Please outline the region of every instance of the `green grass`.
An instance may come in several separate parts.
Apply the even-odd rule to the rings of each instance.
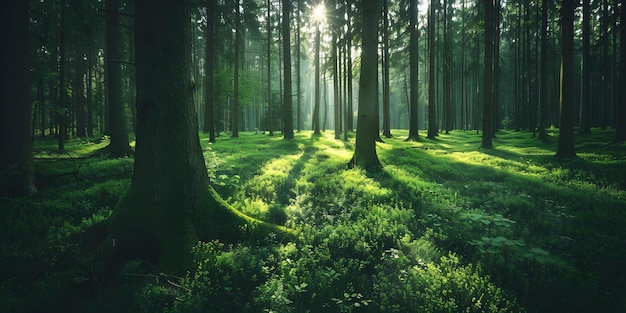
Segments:
[[[119,309],[150,312],[415,312],[582,312],[597,311],[614,312],[626,310],[626,227],[626,144],[608,144],[613,132],[595,129],[592,135],[576,136],[578,158],[564,161],[554,158],[558,130],[548,129],[549,141],[541,142],[527,132],[500,131],[491,150],[478,149],[481,138],[477,133],[456,131],[433,140],[404,141],[408,131],[393,130],[394,137],[376,145],[384,169],[372,174],[359,169],[347,169],[354,143],[334,140],[330,132],[314,138],[309,131],[298,132],[294,141],[252,133],[240,133],[240,138],[219,137],[213,145],[201,134],[201,141],[211,182],[220,195],[245,214],[299,230],[298,240],[282,244],[271,236],[261,242],[229,245],[218,242],[200,243],[194,250],[197,266],[185,277],[176,278],[157,272],[140,260],[126,266],[114,290],[100,285],[77,259],[84,258],[86,251],[77,242],[82,230],[106,217],[129,183],[133,159],[110,160],[95,154],[104,142],[70,140],[66,154],[58,156],[54,140],[36,141],[38,194],[18,199],[3,199],[0,224],[5,238],[0,246],[2,267],[0,289],[0,311],[114,311]]]

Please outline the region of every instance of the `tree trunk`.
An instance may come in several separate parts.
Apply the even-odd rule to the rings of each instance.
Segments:
[[[430,5],[430,12],[428,16],[428,30],[429,34],[428,39],[428,49],[429,59],[428,64],[429,68],[428,73],[428,83],[429,87],[428,102],[428,125],[427,138],[431,139],[435,139],[438,134],[437,125],[437,120],[435,102],[436,93],[435,88],[436,81],[435,80],[435,61],[436,57],[435,48],[435,16],[436,12],[435,8],[436,0],[431,0]]]
[[[582,3],[583,19],[582,24],[582,89],[582,98],[580,112],[580,133],[585,134],[590,134],[591,132],[590,122],[591,112],[590,108],[591,106],[591,73],[592,69],[590,51],[590,20],[591,16],[590,11],[590,0],[583,0]]]
[[[485,44],[484,51],[484,86],[483,113],[482,137],[481,148],[486,149],[492,149],[492,126],[493,84],[493,63],[494,17],[494,5],[493,0],[484,1],[485,5],[485,21],[484,28],[485,28],[484,37]]]
[[[556,155],[557,158],[571,158],[576,157],[574,142],[573,125],[574,90],[573,85],[574,63],[573,57],[574,43],[574,13],[576,5],[573,1],[563,0],[562,4],[561,13],[562,36],[561,47],[562,58],[561,69],[560,126],[558,143]]]
[[[270,137],[274,135],[273,120],[273,112],[271,82],[271,44],[272,38],[271,23],[271,4],[270,0],[267,0],[267,84],[268,102],[267,125]]]
[[[539,140],[543,141],[547,141],[547,135],[545,129],[545,127],[548,103],[548,94],[547,92],[548,84],[547,80],[548,76],[547,67],[548,61],[547,59],[548,53],[547,49],[548,45],[548,0],[542,0],[541,19],[541,46],[540,81],[540,97],[538,113],[538,122],[537,126],[539,135],[538,136]]]
[[[380,12],[379,3],[375,1],[361,0],[362,18],[362,32],[361,65],[359,93],[359,103],[355,149],[354,156],[349,164],[368,170],[373,170],[381,167],[376,151],[376,140],[378,136],[378,123],[376,111],[377,84],[376,74],[377,70],[377,24],[378,16]]]
[[[314,108],[313,112],[312,121],[313,135],[321,135],[320,128],[320,38],[320,25],[315,25],[316,29],[315,42],[315,83]]]
[[[291,5],[290,0],[283,0],[283,21],[282,25],[283,29],[283,56],[284,78],[284,86],[283,90],[284,96],[283,124],[284,122],[283,131],[284,139],[290,140],[294,139],[293,124],[292,86],[291,64],[290,27],[290,17]]]
[[[621,142],[626,141],[626,88],[623,87],[626,86],[626,1],[622,0],[621,1],[620,30],[620,67],[619,71],[620,75],[620,94],[619,103],[617,103],[616,125],[614,141],[617,142]]]
[[[300,37],[301,33],[301,6],[302,0],[296,0],[296,36],[296,86],[297,92],[296,103],[296,128],[299,133],[301,130],[301,114],[302,116],[301,107],[302,94],[301,83],[301,41]]]
[[[73,82],[72,91],[76,120],[76,137],[80,138],[84,138],[86,135],[86,127],[85,123],[86,119],[83,82],[84,66],[83,53],[78,51],[76,52],[75,65],[74,80]]]
[[[0,195],[18,195],[34,191],[31,127],[30,75],[29,54],[29,30],[28,1],[5,1],[0,4],[0,36],[7,48],[0,49],[0,74],[2,78],[0,86],[0,133],[5,134],[3,142],[3,151],[0,155]]]
[[[59,153],[64,153],[65,151],[66,124],[67,106],[65,98],[66,98],[66,91],[65,93],[66,86],[65,67],[66,63],[65,56],[65,50],[66,46],[65,39],[65,0],[61,0],[59,28],[59,92],[57,108],[58,129],[57,130],[58,147]]]
[[[348,59],[347,65],[348,69],[347,78],[348,86],[347,95],[348,99],[347,104],[346,123],[345,127],[350,131],[353,131],[354,127],[353,114],[353,91],[352,82],[353,78],[352,71],[352,60],[351,56],[352,40],[352,24],[351,20],[352,8],[352,0],[347,0],[346,4],[347,6],[347,34]]]
[[[409,13],[410,18],[409,31],[410,36],[409,51],[410,92],[409,105],[409,110],[410,114],[409,119],[409,134],[407,140],[417,140],[419,136],[418,131],[418,102],[419,98],[418,87],[419,83],[418,74],[419,67],[418,42],[419,31],[418,28],[418,0],[410,0]]]
[[[383,26],[382,31],[383,45],[382,50],[383,93],[383,135],[387,138],[392,138],[391,130],[390,94],[390,80],[389,47],[389,0],[383,0]]]
[[[140,257],[157,264],[161,270],[182,273],[191,262],[191,247],[196,244],[198,239],[207,240],[218,238],[228,241],[235,240],[246,235],[264,235],[271,229],[281,231],[276,227],[266,226],[235,211],[220,199],[209,185],[209,180],[198,137],[198,123],[192,99],[192,84],[189,74],[190,70],[189,57],[190,37],[189,8],[185,1],[137,0],[135,9],[137,99],[138,120],[136,137],[137,141],[133,174],[130,188],[120,201],[107,221],[113,248],[111,263],[120,263],[133,258]]]
[[[111,157],[122,157],[127,155],[130,151],[128,136],[126,126],[127,122],[122,95],[122,74],[120,62],[122,58],[121,45],[121,34],[119,14],[119,0],[106,0],[105,4],[106,16],[106,75],[108,92],[106,93],[108,106],[110,131],[110,138],[109,153]]]
[[[240,4],[240,0],[236,0],[235,27],[234,55],[234,87],[232,119],[232,138],[239,138],[239,72],[241,36],[241,23]]]
[[[205,95],[204,104],[204,133],[209,133],[209,140],[212,144],[216,142],[215,113],[215,98],[214,100],[215,82],[214,76],[215,66],[215,52],[214,39],[215,17],[215,1],[207,1],[207,26],[205,30],[205,61],[204,65],[205,69],[205,84],[204,91]]]

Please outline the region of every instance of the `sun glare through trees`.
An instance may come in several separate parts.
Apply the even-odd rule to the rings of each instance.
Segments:
[[[626,0],[492,0],[486,1],[452,0],[28,0],[0,2],[0,132],[5,142],[0,152],[0,312],[286,312],[374,313],[401,312],[626,312],[626,87]]]

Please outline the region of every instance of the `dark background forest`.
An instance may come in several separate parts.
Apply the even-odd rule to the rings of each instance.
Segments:
[[[185,0],[4,1],[0,6],[0,130],[5,136],[0,158],[0,311],[5,312],[488,312],[618,312],[626,310],[626,49],[623,0],[542,1],[392,0]]]

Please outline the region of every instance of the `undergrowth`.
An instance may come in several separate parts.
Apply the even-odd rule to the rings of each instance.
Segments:
[[[626,186],[626,145],[605,145],[610,131],[594,130],[593,134],[577,138],[578,159],[563,161],[554,159],[555,136],[544,144],[526,132],[498,132],[494,150],[479,150],[480,136],[472,132],[454,132],[433,140],[403,141],[408,132],[399,130],[377,148],[384,170],[373,174],[346,166],[352,155],[353,143],[334,140],[330,134],[312,138],[310,132],[297,133],[295,141],[244,132],[239,139],[220,137],[214,145],[201,136],[209,176],[215,189],[239,210],[251,216],[299,230],[297,240],[279,243],[275,235],[249,243],[199,242],[193,250],[194,266],[183,278],[162,273],[140,258],[126,264],[111,287],[103,285],[81,261],[89,256],[79,239],[84,229],[106,218],[129,184],[132,171],[132,159],[109,160],[94,153],[99,141],[71,141],[68,155],[51,154],[52,143],[37,142],[36,170],[40,193],[20,199],[0,198],[3,239],[0,249],[0,312],[56,311],[105,312],[115,311],[160,312],[587,312],[592,311],[615,312],[626,310],[625,230]]]

